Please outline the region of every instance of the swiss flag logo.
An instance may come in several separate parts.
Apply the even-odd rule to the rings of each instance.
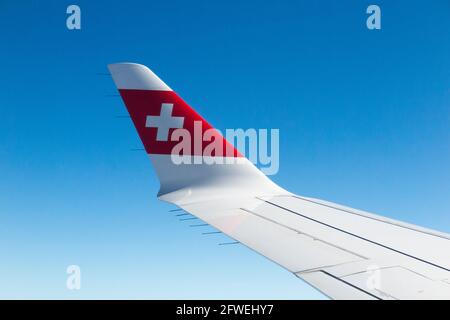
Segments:
[[[173,108],[174,104],[172,103],[161,103],[161,111],[159,116],[155,116],[149,115],[146,118],[146,122],[145,126],[148,128],[157,128],[156,141],[168,141],[169,130],[173,128],[183,128],[184,117],[177,117],[172,115]]]
[[[175,130],[184,130],[190,135],[192,147],[190,153],[185,155],[203,155],[203,150],[212,141],[205,141],[203,138],[205,131],[209,131],[214,130],[215,134],[213,140],[217,143],[216,139],[221,139],[223,149],[220,155],[223,156],[240,157],[239,152],[226,141],[221,134],[208,123],[194,110],[181,99],[175,92],[171,91],[141,90],[129,89],[119,89],[120,93],[141,139],[144,145],[146,152],[150,154],[172,154],[173,147],[179,143],[177,139],[172,139],[172,135]]]

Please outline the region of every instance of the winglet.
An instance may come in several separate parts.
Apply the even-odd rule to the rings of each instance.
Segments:
[[[161,186],[158,195],[161,199],[176,203],[180,201],[197,201],[201,198],[221,197],[232,194],[245,195],[257,195],[280,192],[281,188],[277,186],[252,164],[249,160],[244,157],[213,127],[146,66],[133,63],[117,63],[108,66],[112,76],[159,178]]]

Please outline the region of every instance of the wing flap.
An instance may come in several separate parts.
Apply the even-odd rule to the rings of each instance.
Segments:
[[[296,275],[305,281],[322,292],[329,297],[334,299],[349,300],[379,300],[379,297],[356,286],[352,285],[344,280],[340,279],[325,271],[321,270],[310,272],[298,274]]]
[[[366,291],[386,299],[414,300],[421,299],[448,299],[450,292],[450,285],[438,280],[432,280],[414,271],[409,270],[402,266],[387,267],[389,268],[372,269],[342,277],[341,279],[357,287],[365,287]]]

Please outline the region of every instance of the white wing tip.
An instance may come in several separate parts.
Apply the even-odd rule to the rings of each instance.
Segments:
[[[160,78],[147,67],[141,64],[124,62],[125,63],[119,63],[109,64],[108,68],[118,89],[125,89],[148,90],[169,91],[173,90],[165,84]]]

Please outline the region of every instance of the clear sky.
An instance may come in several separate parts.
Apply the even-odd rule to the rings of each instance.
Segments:
[[[280,267],[240,245],[218,246],[225,236],[204,236],[168,212],[173,207],[156,199],[159,185],[145,152],[130,150],[142,147],[130,119],[118,117],[127,113],[106,70],[107,63],[127,61],[146,64],[217,128],[280,128],[280,171],[273,179],[291,192],[332,201],[450,233],[450,2],[446,0],[426,1],[377,1],[382,13],[382,30],[370,31],[366,27],[368,1],[100,1],[25,1],[1,0],[0,5],[0,298],[216,298],[321,299],[322,295]],[[69,4],[79,4],[82,14],[81,30],[69,31],[66,27],[66,9]],[[81,266],[81,291],[66,290],[66,267],[73,264]]]

